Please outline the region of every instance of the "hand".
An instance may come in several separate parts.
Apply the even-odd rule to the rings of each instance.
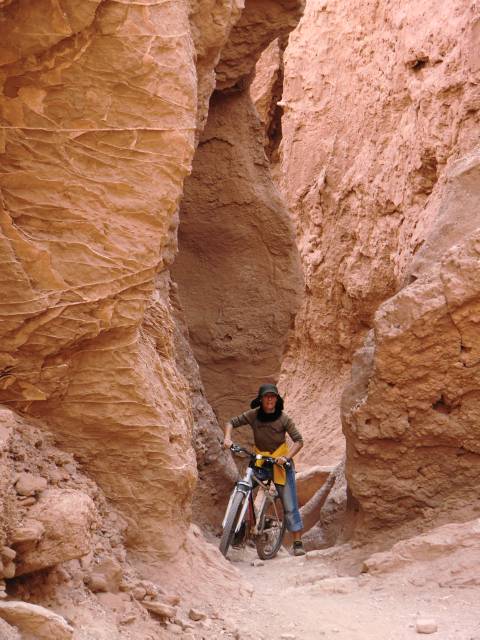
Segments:
[[[223,445],[225,449],[229,449],[233,443],[231,439],[227,437],[225,437],[224,440]]]
[[[276,464],[281,465],[279,466],[284,466],[285,464],[288,460],[288,458],[284,456],[283,456],[276,458]]]

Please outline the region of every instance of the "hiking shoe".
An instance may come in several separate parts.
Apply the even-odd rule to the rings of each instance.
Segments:
[[[293,555],[296,556],[302,556],[306,554],[306,553],[303,546],[303,542],[300,540],[295,540],[293,544]]]

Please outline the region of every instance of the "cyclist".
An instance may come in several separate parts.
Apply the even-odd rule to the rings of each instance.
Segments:
[[[225,429],[224,446],[229,449],[232,444],[232,430],[245,425],[249,425],[253,431],[256,453],[276,458],[279,465],[274,465],[274,469],[260,469],[256,472],[264,476],[273,473],[274,481],[283,503],[287,529],[292,533],[293,541],[293,553],[297,556],[305,555],[301,538],[303,525],[298,506],[295,479],[295,472],[293,464],[286,469],[282,466],[289,460],[293,458],[303,447],[303,438],[291,419],[283,411],[284,404],[275,385],[271,384],[262,384],[259,389],[257,397],[251,403],[251,409],[227,422]],[[291,438],[294,444],[289,451],[285,438],[287,432]],[[260,461],[255,464],[261,468],[264,461]]]

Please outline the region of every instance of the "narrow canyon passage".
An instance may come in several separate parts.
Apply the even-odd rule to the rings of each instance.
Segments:
[[[480,545],[480,6],[470,0],[181,0],[133,2],[110,0],[0,0],[0,640],[61,640],[268,640],[279,639],[405,640],[426,632],[442,640],[480,640],[478,604]],[[297,459],[297,485],[304,522],[306,558],[291,557],[288,544],[273,561],[260,563],[249,546],[224,558],[218,550],[221,516],[239,471],[222,444],[222,423],[248,408],[260,382],[278,382],[287,412],[301,430],[306,444]]]

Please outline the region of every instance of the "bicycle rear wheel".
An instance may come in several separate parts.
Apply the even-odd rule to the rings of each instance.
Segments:
[[[232,543],[244,501],[247,497],[239,491],[235,494],[226,519],[219,546],[221,552],[226,558],[228,550]]]
[[[267,495],[265,501],[258,518],[258,532],[255,541],[258,556],[264,560],[271,559],[277,555],[282,543],[285,531],[286,523],[284,515],[282,499],[278,495],[274,497]]]

